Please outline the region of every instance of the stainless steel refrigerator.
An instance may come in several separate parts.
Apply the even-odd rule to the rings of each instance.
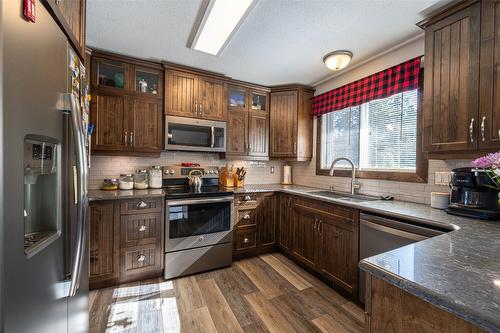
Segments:
[[[3,38],[3,69],[0,73],[3,81],[3,96],[2,105],[3,119],[0,123],[3,140],[2,147],[3,217],[3,272],[2,293],[3,331],[11,333],[30,333],[88,332],[88,258],[86,246],[88,199],[87,194],[87,180],[88,166],[85,104],[80,97],[81,69],[64,34],[40,1],[36,0],[36,23],[26,22],[22,16],[22,0],[17,0],[2,0],[0,27]]]

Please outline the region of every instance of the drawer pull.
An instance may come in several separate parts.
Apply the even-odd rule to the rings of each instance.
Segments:
[[[141,262],[145,261],[146,257],[146,256],[142,254],[138,256],[137,256],[136,260],[139,262]]]
[[[244,215],[243,219],[248,220],[252,217],[248,214],[247,214],[245,215]]]
[[[243,244],[247,244],[250,243],[250,239],[245,237],[243,240]]]
[[[141,232],[142,232],[146,231],[147,227],[144,225],[142,225],[138,227],[138,231]]]
[[[136,205],[138,209],[143,209],[148,207],[148,204],[146,202],[142,201],[141,201]]]

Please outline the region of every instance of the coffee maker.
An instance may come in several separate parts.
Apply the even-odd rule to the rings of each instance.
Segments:
[[[480,169],[470,168],[458,168],[452,170],[450,183],[451,191],[450,204],[447,211],[450,214],[482,219],[500,219],[500,206],[498,203],[498,195],[499,191],[491,187],[495,185],[487,173]]]

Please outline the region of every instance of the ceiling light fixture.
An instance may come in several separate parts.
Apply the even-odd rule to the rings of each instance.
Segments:
[[[340,70],[346,67],[350,62],[353,56],[352,52],[345,50],[338,50],[333,52],[329,53],[323,57],[323,61],[327,67],[328,69],[336,71]]]
[[[195,50],[215,55],[219,55],[239,26],[242,22],[244,17],[248,14],[255,0],[206,0],[203,5],[201,10],[202,16],[198,20],[198,25],[196,33],[192,38],[188,46]]]

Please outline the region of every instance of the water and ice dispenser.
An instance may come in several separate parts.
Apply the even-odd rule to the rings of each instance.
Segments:
[[[25,253],[29,258],[43,249],[59,236],[61,231],[61,178],[60,143],[56,139],[48,137],[36,135],[26,135],[24,142],[24,228],[25,232],[24,243]]]

